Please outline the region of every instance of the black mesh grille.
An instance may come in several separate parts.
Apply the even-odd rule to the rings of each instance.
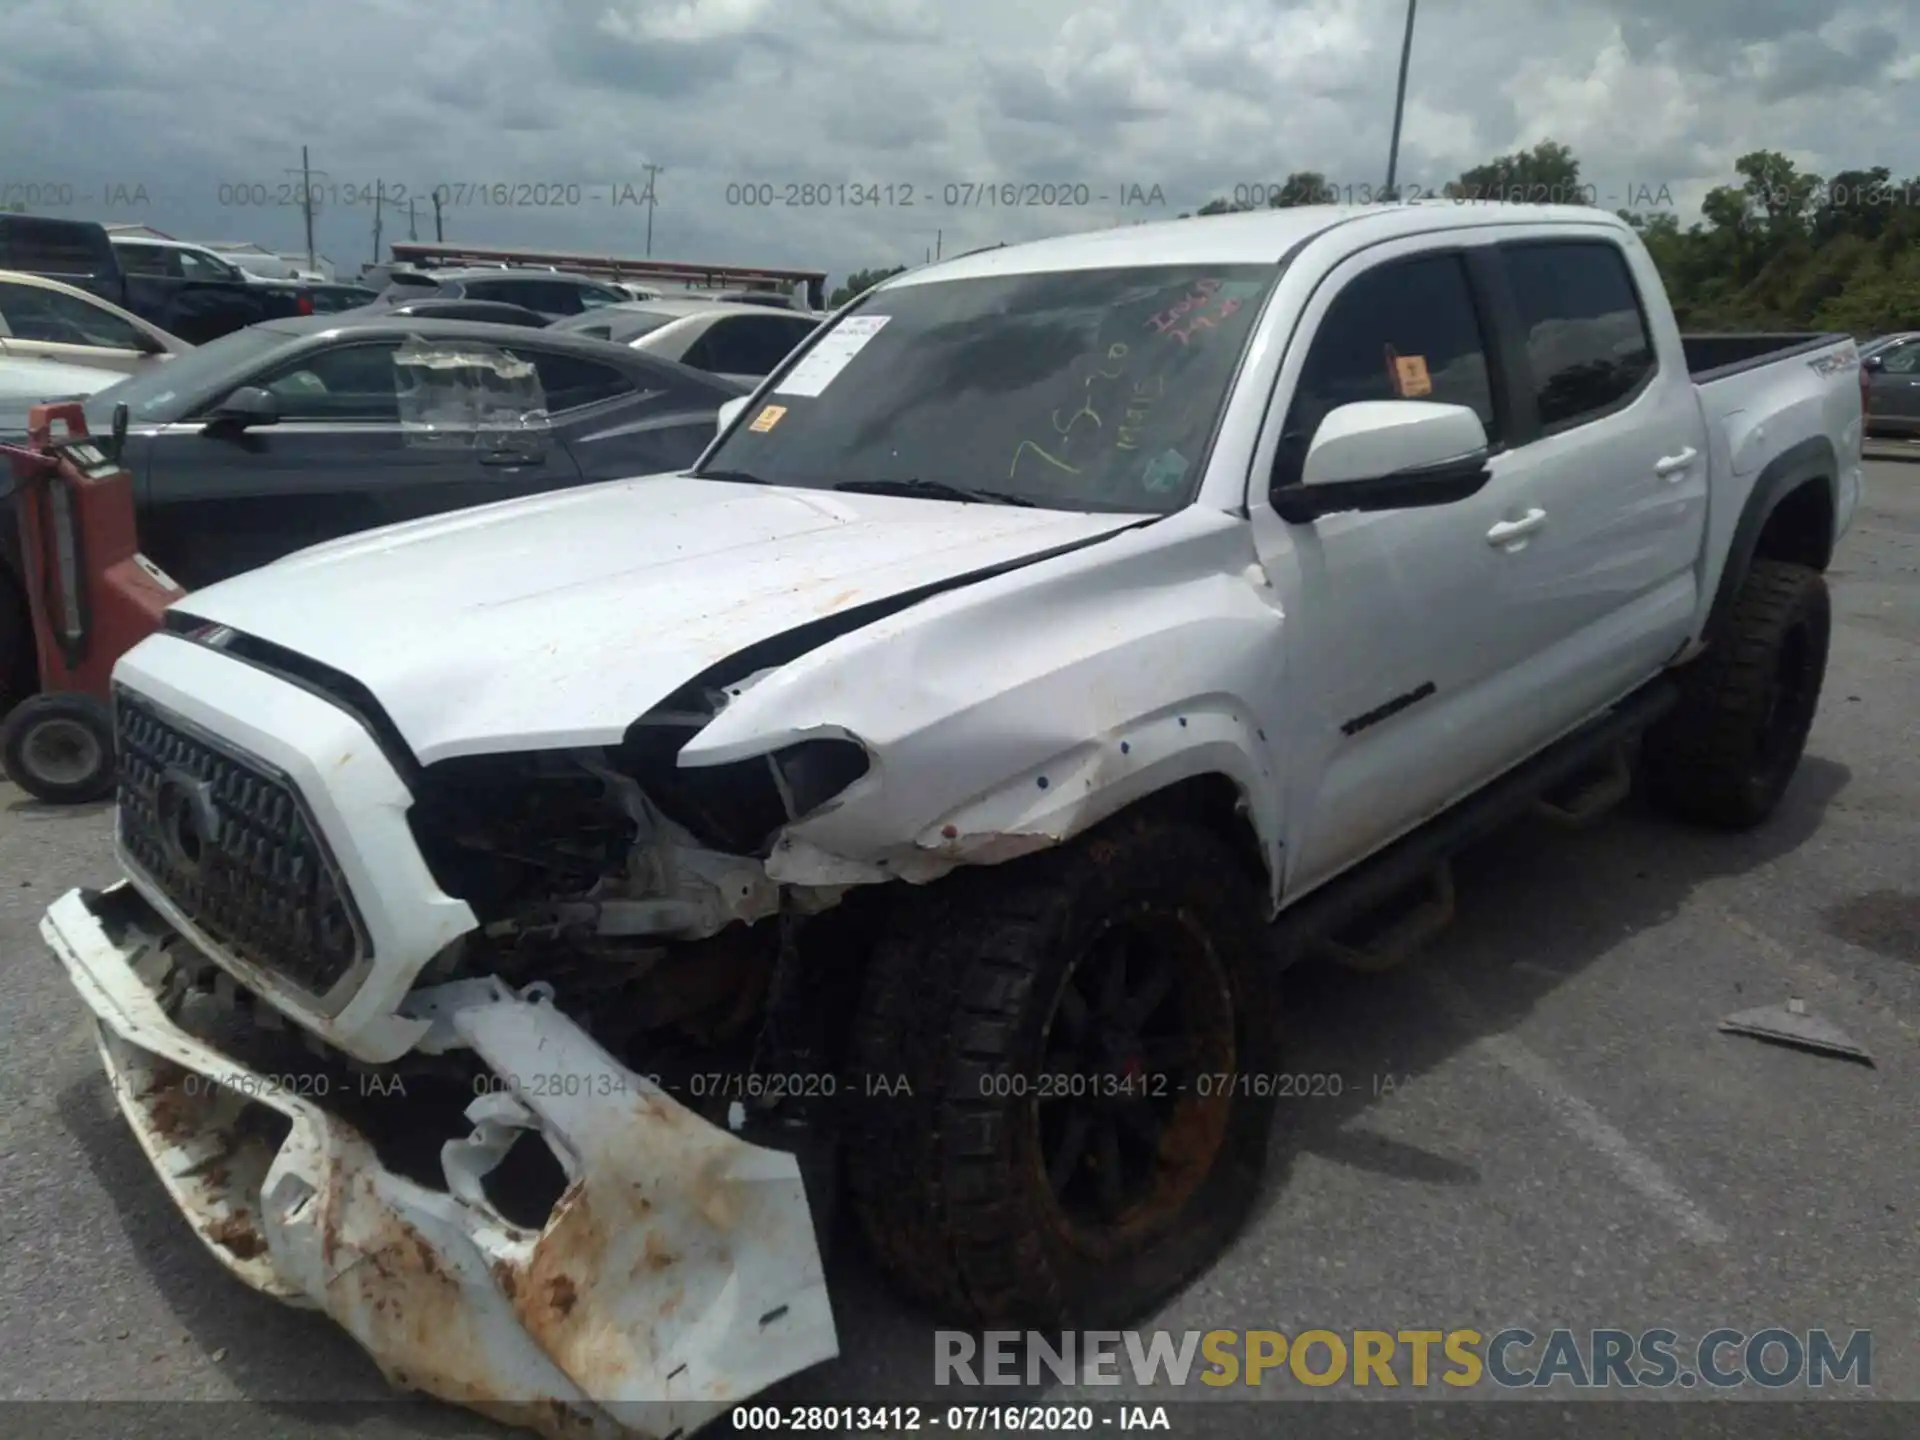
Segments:
[[[119,758],[119,834],[126,855],[206,937],[241,958],[318,996],[332,989],[365,953],[364,936],[345,886],[291,784],[273,768],[211,739],[124,689],[116,693]]]

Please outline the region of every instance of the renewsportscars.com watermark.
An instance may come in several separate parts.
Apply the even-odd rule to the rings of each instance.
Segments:
[[[1275,1330],[1033,1332],[991,1331],[981,1335],[945,1330],[935,1332],[935,1383],[940,1386],[1097,1385],[1248,1387],[1294,1385],[1404,1388],[1451,1387],[1634,1389],[1830,1386],[1844,1384],[1863,1391],[1872,1386],[1872,1332],[1770,1327],[1751,1332],[1719,1327],[1689,1343],[1671,1329],[1503,1330],[1488,1335],[1472,1329],[1304,1330],[1291,1335]]]

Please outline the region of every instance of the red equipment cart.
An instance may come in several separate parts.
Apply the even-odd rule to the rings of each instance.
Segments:
[[[10,779],[39,800],[74,804],[106,797],[115,784],[115,746],[109,682],[114,664],[133,645],[158,629],[163,609],[186,592],[138,552],[132,478],[118,464],[128,419],[125,406],[115,408],[111,437],[90,437],[82,405],[70,402],[32,407],[26,446],[0,445],[13,469],[24,571],[42,691],[14,708],[0,727],[0,758]],[[56,420],[65,428],[61,439],[52,435]]]

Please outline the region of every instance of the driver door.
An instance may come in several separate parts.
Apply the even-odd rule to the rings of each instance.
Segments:
[[[1412,240],[1372,248],[1337,268],[1311,299],[1283,364],[1248,499],[1257,551],[1284,615],[1288,810],[1293,837],[1286,881],[1289,894],[1309,890],[1479,787],[1511,752],[1510,696],[1504,692],[1497,557],[1487,532],[1506,517],[1507,417],[1488,306],[1466,249],[1432,250],[1431,241]],[[1287,523],[1272,508],[1268,478],[1295,484],[1312,434],[1331,409],[1360,400],[1418,399],[1469,406],[1478,414],[1494,448],[1491,481],[1473,497],[1427,508],[1327,515],[1306,524]]]

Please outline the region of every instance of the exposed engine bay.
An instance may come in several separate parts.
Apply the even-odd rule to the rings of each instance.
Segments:
[[[448,759],[419,772],[407,823],[438,885],[470,906],[480,921],[418,975],[417,990],[482,979],[549,1001],[616,1058],[719,1127],[759,1135],[776,1119],[789,1147],[801,1150],[839,1088],[826,1003],[858,974],[862,906],[839,908],[850,887],[783,886],[767,876],[763,862],[779,829],[829,803],[869,769],[865,750],[847,739],[808,740],[759,759],[700,769],[675,768],[677,750],[725,705],[726,690],[687,691],[636,723],[619,748]],[[467,1106],[490,1079],[469,1051],[418,1049],[380,1067],[350,1058],[281,1014],[188,944],[175,944],[166,1007],[183,1026],[239,1061],[274,1075],[306,1074],[331,1109],[363,1131],[389,1166],[426,1184],[440,1184],[439,1145],[468,1134]],[[532,1144],[489,1177],[501,1209],[537,1226],[564,1186],[558,1168]],[[404,1092],[405,1114],[378,1099]]]

